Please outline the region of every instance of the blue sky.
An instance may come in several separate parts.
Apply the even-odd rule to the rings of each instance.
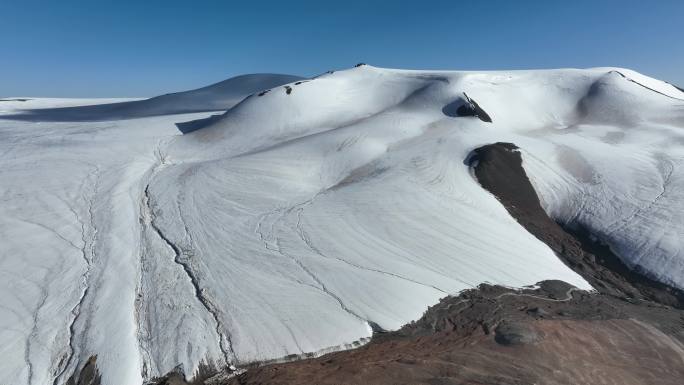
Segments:
[[[0,0],[0,96],[51,96],[70,97],[147,96],[199,87],[243,73],[270,72],[312,76],[328,70],[349,67],[361,61],[384,67],[423,69],[508,69],[613,66],[627,67],[684,86],[684,0],[640,1],[623,0],[525,1],[402,1],[337,1],[331,4],[320,1],[192,1],[120,0],[116,1]]]

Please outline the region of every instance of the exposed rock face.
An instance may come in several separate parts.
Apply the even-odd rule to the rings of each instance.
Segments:
[[[464,106],[460,107],[461,113],[474,113],[474,116],[478,117],[482,121],[491,123],[492,121],[491,117],[482,109],[476,101],[472,99],[464,92],[465,97],[467,102]]]
[[[465,99],[459,99],[445,106],[442,111],[445,115],[453,117],[478,117],[481,121],[491,123],[492,121],[491,117],[482,109],[476,101],[472,99],[465,93],[463,93]]]
[[[539,199],[522,166],[522,160],[516,146],[510,143],[496,143],[478,148],[470,158],[476,175],[482,186],[496,196],[514,218],[524,227],[558,254],[567,264],[581,275],[600,292],[623,297],[644,298],[684,309],[684,292],[648,278],[627,268],[625,264],[607,247],[594,243],[586,232],[581,228],[572,230],[563,228],[549,217],[540,205]]]
[[[101,385],[101,377],[96,365],[97,357],[93,355],[86,363],[80,371],[79,373],[76,373],[71,377],[67,380],[67,385]]]

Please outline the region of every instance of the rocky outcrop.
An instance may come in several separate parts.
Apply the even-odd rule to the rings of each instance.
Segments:
[[[522,158],[515,145],[508,143],[497,143],[477,148],[469,159],[480,184],[497,198],[514,218],[528,231],[550,247],[569,266],[581,275],[598,291],[620,297],[646,299],[684,309],[684,295],[682,291],[653,280],[637,272],[631,270],[606,246],[593,242],[590,234],[579,225],[573,229],[564,228],[548,216],[541,206],[539,199],[522,166]]]
[[[446,115],[452,117],[476,117],[484,122],[491,123],[492,121],[491,117],[480,106],[476,101],[471,98],[464,92],[464,98],[461,98],[445,106],[441,111]]]

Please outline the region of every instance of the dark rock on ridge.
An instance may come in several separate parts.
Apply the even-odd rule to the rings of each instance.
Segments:
[[[459,99],[446,105],[441,111],[446,115],[452,117],[478,117],[482,121],[491,123],[492,121],[491,117],[481,108],[477,102],[472,99],[464,92],[464,99]]]

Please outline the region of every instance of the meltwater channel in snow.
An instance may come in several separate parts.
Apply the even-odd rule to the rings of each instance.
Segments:
[[[568,225],[581,225],[606,244],[630,267],[676,287],[684,288],[684,93],[668,84],[625,69],[611,68],[494,72],[440,72],[389,70],[366,65],[309,79],[268,75],[251,79],[248,86],[142,101],[83,100],[6,98],[0,101],[0,181],[0,384],[61,385],[94,356],[104,384],[137,384],[179,368],[190,378],[201,363],[240,366],[253,362],[346,348],[367,340],[375,330],[394,330],[415,319],[440,298],[486,282],[512,286],[530,285],[545,279],[560,279],[587,290],[590,286],[509,215],[504,207],[473,178],[467,160],[473,149],[494,142],[512,142],[520,148],[524,167],[551,218]]]

